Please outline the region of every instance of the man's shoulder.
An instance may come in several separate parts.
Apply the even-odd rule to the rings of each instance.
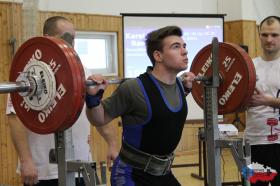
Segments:
[[[131,89],[129,90],[133,89],[132,90],[139,87],[139,86],[138,82],[136,78],[133,78],[125,80],[123,83],[121,83],[119,87],[123,88],[124,89]]]
[[[134,97],[140,93],[141,91],[141,87],[136,78],[132,78],[134,79],[128,79],[123,82],[118,86],[116,90],[113,94],[114,96],[112,97],[127,97],[124,99],[130,99]]]

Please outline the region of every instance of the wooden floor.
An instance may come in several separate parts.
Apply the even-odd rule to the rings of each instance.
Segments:
[[[234,182],[239,181],[241,180],[237,168],[229,150],[227,149],[223,149],[222,151],[221,168],[222,177],[222,182]],[[193,167],[171,168],[174,174],[181,184],[183,186],[204,186],[204,181],[192,177],[191,174],[193,173],[198,175],[200,169],[197,166]],[[198,163],[198,153],[196,152],[192,152],[190,153],[186,153],[178,155],[176,155],[173,165],[181,164],[191,164]],[[108,171],[107,178],[107,185],[110,186],[110,182],[109,178],[110,178],[109,172]],[[203,171],[202,169],[202,173],[203,175]]]
[[[223,149],[221,156],[221,171],[222,175],[221,176],[222,182],[237,182],[241,180],[239,173],[231,154],[229,150],[227,149]],[[191,176],[192,173],[198,175],[199,173],[199,168],[197,167],[185,167],[183,168],[173,168],[172,170],[174,174],[182,185],[183,186],[204,186],[204,180],[200,180]],[[191,153],[193,154],[189,154],[181,155],[177,156],[174,162],[174,164],[184,164],[197,163],[198,161],[198,157],[197,153]],[[203,168],[202,170],[202,177],[203,175]]]

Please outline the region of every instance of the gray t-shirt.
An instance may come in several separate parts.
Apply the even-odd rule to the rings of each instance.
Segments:
[[[115,118],[122,115],[122,120],[123,124],[143,124],[147,118],[148,113],[146,99],[141,89],[140,84],[136,79],[131,79],[122,83],[116,90],[112,95],[112,96],[102,101],[103,106],[105,111],[110,117]],[[180,102],[180,94],[179,88],[176,82],[171,85],[166,84],[158,80],[157,81],[162,92],[171,108],[175,108],[179,106]]]

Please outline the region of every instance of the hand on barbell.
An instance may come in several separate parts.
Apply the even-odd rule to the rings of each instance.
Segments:
[[[87,93],[91,95],[96,95],[98,91],[102,89],[105,90],[107,88],[108,84],[108,80],[105,79],[102,75],[96,74],[94,75],[92,75],[87,78],[89,80],[90,80],[94,81],[97,85],[91,86],[87,86]]]
[[[196,77],[194,73],[190,72],[186,72],[184,73],[180,76],[184,87],[187,88],[191,89],[192,87],[192,83],[195,79],[195,77]]]

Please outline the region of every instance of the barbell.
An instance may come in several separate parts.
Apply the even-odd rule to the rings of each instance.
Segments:
[[[11,93],[11,98],[13,105],[18,117],[27,128],[36,133],[43,134],[47,134],[62,131],[72,126],[79,116],[83,108],[86,90],[86,86],[95,85],[95,82],[86,80],[82,64],[75,50],[59,38],[45,36],[32,38],[23,43],[17,51],[14,57],[11,65],[9,83],[0,83],[0,93]],[[249,56],[243,49],[236,45],[228,43],[219,43],[219,71],[221,82],[218,91],[218,102],[219,114],[223,114],[241,110],[245,107],[249,98],[253,94],[256,79],[254,66]],[[192,95],[199,106],[203,108],[203,83],[200,81],[209,81],[211,70],[211,44],[200,50],[194,59],[190,70],[197,75],[196,81],[193,85]],[[119,83],[123,80],[113,79],[108,83]]]

